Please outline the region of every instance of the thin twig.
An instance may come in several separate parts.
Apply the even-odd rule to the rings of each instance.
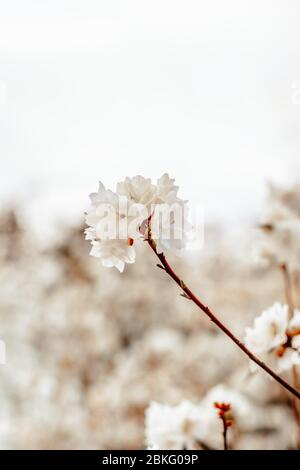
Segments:
[[[298,391],[287,382],[279,376],[269,367],[265,363],[259,359],[236,337],[215,315],[210,309],[199,300],[196,296],[177,275],[170,266],[163,253],[157,253],[155,241],[150,238],[147,240],[149,245],[159,259],[161,263],[164,267],[166,272],[176,283],[189,298],[209,317],[211,321],[231,339],[247,356],[287,390],[300,400],[300,392]]]
[[[227,434],[228,430],[233,424],[233,419],[228,417],[228,413],[230,413],[232,408],[230,403],[218,402],[214,402],[214,406],[218,411],[218,415],[222,422],[223,428],[223,446],[224,450],[228,450],[229,449],[227,439]]]
[[[221,416],[221,418],[223,425],[223,436],[224,450],[228,450],[227,435],[228,428],[227,423],[225,416]]]

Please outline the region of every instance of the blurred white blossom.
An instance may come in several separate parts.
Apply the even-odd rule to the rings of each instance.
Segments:
[[[221,448],[223,444],[222,437],[222,426],[217,412],[214,406],[216,402],[221,403],[227,403],[231,405],[231,409],[228,413],[228,418],[234,423],[234,427],[240,431],[250,431],[253,427],[253,421],[252,414],[255,409],[247,398],[243,394],[228,387],[222,384],[220,384],[211,389],[200,402],[196,405],[186,400],[175,406],[170,406],[152,402],[146,411],[145,420],[145,426],[146,442],[148,446],[157,446],[161,449],[176,449],[180,450],[185,449],[208,448]]]
[[[292,366],[300,364],[300,357],[298,349],[298,337],[300,332],[299,328],[299,311],[295,311],[293,317],[289,320],[289,310],[287,305],[282,305],[278,302],[263,312],[259,317],[255,318],[253,328],[246,328],[245,341],[245,345],[253,352],[260,355],[261,358],[272,363],[272,366],[276,368],[279,372],[290,369]],[[256,366],[251,363],[251,367],[255,370]]]
[[[148,446],[157,446],[161,449],[166,450],[172,450],[191,449],[197,441],[202,439],[205,433],[205,424],[203,420],[201,408],[188,401],[184,401],[176,406],[163,405],[156,402],[152,402],[146,412],[145,424],[146,442]]]
[[[253,351],[257,353],[263,353],[268,352],[285,343],[287,339],[286,331],[288,324],[288,306],[275,303],[274,305],[266,310],[258,317],[254,321],[254,327],[250,328],[246,328],[245,344]]]
[[[268,204],[259,224],[259,231],[254,248],[254,255],[256,259],[261,265],[270,266],[279,266],[285,264],[292,270],[300,268],[300,246],[299,242],[300,236],[300,189],[298,185],[290,190],[284,190],[273,185],[269,185],[269,193]]]
[[[300,334],[300,311],[298,310],[296,310],[292,318],[289,323],[289,333],[293,335],[298,334]]]

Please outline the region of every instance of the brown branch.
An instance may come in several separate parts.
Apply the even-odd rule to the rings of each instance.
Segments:
[[[279,376],[262,361],[255,356],[214,314],[207,306],[202,303],[177,275],[170,266],[163,253],[157,253],[155,241],[150,238],[147,240],[149,245],[159,259],[166,272],[176,283],[182,290],[186,296],[198,306],[210,319],[217,327],[221,330],[255,363],[287,390],[300,400],[300,393],[287,382]]]

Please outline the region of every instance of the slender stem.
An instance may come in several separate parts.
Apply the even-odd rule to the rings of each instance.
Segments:
[[[227,435],[228,428],[225,416],[221,416],[221,418],[223,425],[223,438],[224,446],[224,450],[228,450]]]
[[[255,356],[227,327],[223,324],[207,306],[203,304],[201,300],[196,297],[196,296],[177,275],[170,266],[163,253],[157,253],[155,241],[148,237],[148,243],[151,248],[159,259],[165,272],[173,279],[183,292],[183,295],[195,303],[210,319],[217,327],[221,330],[254,362],[293,395],[299,399],[300,399],[300,392],[298,391],[278,375],[262,361]]]

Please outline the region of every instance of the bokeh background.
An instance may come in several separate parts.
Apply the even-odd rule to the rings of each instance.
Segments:
[[[168,171],[177,180],[183,198],[190,199],[192,207],[205,207],[205,244],[196,256],[172,260],[182,275],[239,335],[260,311],[274,301],[285,299],[278,272],[262,271],[255,266],[250,255],[251,240],[263,205],[268,180],[287,185],[295,183],[299,174],[300,61],[299,2],[288,0],[239,1],[115,0],[0,1],[0,337],[7,345],[7,364],[0,367],[0,448],[142,448],[144,444],[144,411],[151,400],[174,404],[185,398],[196,401],[212,386],[222,381],[247,392],[267,414],[271,428],[239,436],[239,448],[288,448],[291,444],[288,423],[283,430],[277,423],[291,421],[285,395],[260,374],[249,378],[246,360],[186,301],[156,267],[153,255],[142,248],[135,265],[127,267],[124,275],[102,268],[98,261],[88,257],[89,246],[83,239],[83,213],[88,204],[88,194],[96,189],[99,178],[110,187],[126,176],[138,174],[155,178]]]

